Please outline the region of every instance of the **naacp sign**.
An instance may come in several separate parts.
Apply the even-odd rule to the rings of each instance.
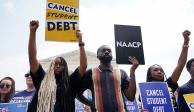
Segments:
[[[136,26],[122,25],[114,25],[115,37],[116,56],[116,62],[119,64],[129,64],[128,60],[129,56],[133,56],[136,57],[140,64],[144,65],[145,63],[144,58],[143,45],[142,41],[141,30],[140,26]]]

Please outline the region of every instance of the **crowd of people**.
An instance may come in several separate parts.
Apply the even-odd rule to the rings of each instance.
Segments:
[[[97,112],[125,112],[126,110],[125,102],[123,98],[124,97],[131,101],[135,100],[136,90],[136,76],[135,72],[140,64],[136,58],[137,57],[129,56],[128,60],[131,64],[129,76],[123,69],[114,68],[111,64],[112,58],[112,52],[111,48],[107,45],[101,45],[97,51],[97,57],[100,63],[94,68],[87,68],[87,58],[84,46],[85,44],[82,40],[82,34],[80,30],[76,30],[76,35],[78,39],[78,45],[80,52],[80,63],[79,65],[70,75],[68,71],[68,66],[66,60],[62,57],[56,57],[50,64],[49,68],[45,71],[40,63],[37,58],[36,36],[36,32],[39,26],[39,22],[35,20],[31,20],[29,24],[29,28],[30,30],[28,48],[29,63],[30,69],[24,76],[26,79],[27,89],[23,91],[16,93],[15,88],[15,81],[10,77],[5,77],[0,80],[0,103],[21,103],[25,102],[29,103],[27,111],[30,112],[75,112],[75,98],[77,98],[86,105],[88,111]],[[187,59],[190,37],[190,31],[186,30],[182,34],[184,39],[182,49],[179,57],[178,62],[174,70],[169,78],[167,78],[163,69],[159,64],[155,64],[149,67],[147,71],[147,78],[146,82],[167,82],[171,96],[172,101],[175,112],[191,112],[183,96],[185,94],[194,93],[194,58],[190,59],[187,63]],[[191,76],[191,79],[182,86],[177,83],[185,65],[187,70]],[[83,96],[83,92],[87,89],[91,91],[91,99],[89,100]],[[178,99],[175,98],[175,92],[178,92]],[[140,111],[148,111],[141,107]]]

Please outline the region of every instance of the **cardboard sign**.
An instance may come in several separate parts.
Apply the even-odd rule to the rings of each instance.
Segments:
[[[145,63],[144,58],[143,45],[142,41],[141,30],[140,26],[136,26],[122,25],[114,25],[115,39],[116,56],[116,60],[117,64],[131,64],[128,61],[129,56],[133,56],[136,57],[140,64],[144,65]]]
[[[140,93],[142,104],[143,108],[148,110],[150,112],[174,112],[174,110],[172,104],[170,95],[168,90],[167,83],[165,82],[149,82],[145,83],[139,83]]]
[[[187,104],[191,111],[192,112],[194,112],[194,93],[190,94],[184,94],[183,96]]]
[[[79,16],[79,0],[47,0],[46,7],[46,16],[45,39],[48,41],[64,41],[69,42],[74,41],[78,41],[77,37],[76,36],[76,30],[78,29],[79,25],[78,26]]]
[[[28,107],[27,103],[0,103],[0,112],[26,112],[27,110],[27,105]]]

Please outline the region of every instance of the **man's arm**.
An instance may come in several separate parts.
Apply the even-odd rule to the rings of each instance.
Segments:
[[[190,37],[189,39],[190,32],[187,30],[185,30],[182,34],[184,38],[184,43],[183,44],[181,53],[179,59],[178,58],[178,63],[171,76],[171,80],[172,78],[173,83],[177,83],[178,80],[185,65],[187,60],[188,52],[189,43]]]
[[[39,62],[38,62],[37,58],[36,54],[37,56],[36,43],[36,30],[38,29],[39,23],[38,21],[33,20],[29,22],[31,23],[29,25],[30,29],[29,41],[28,48],[28,53],[29,59],[30,69],[32,73],[36,73],[36,70],[37,72],[39,66]]]
[[[90,106],[91,108],[92,104],[92,101],[91,101],[84,96],[83,93],[84,92],[81,92],[77,94],[76,97],[79,101],[86,105]]]
[[[139,64],[139,63],[135,57],[129,57],[129,61],[133,64],[132,65],[130,69],[130,79],[128,87],[129,88],[125,90],[125,95],[127,96],[128,100],[129,100],[133,101],[135,97],[136,91],[136,84],[135,75],[135,71],[137,68]]]
[[[80,77],[82,77],[86,71],[87,65],[87,59],[84,47],[84,42],[82,40],[82,34],[79,29],[78,31],[77,29],[76,34],[76,35],[79,40],[80,54],[80,62],[79,71]]]

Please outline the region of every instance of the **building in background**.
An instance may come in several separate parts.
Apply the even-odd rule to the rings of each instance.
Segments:
[[[76,51],[73,51],[65,53],[51,57],[44,59],[40,60],[41,65],[42,65],[45,70],[47,69],[51,61],[56,57],[63,57],[66,61],[68,66],[69,72],[71,72],[75,70],[79,65],[80,61],[79,62],[79,57],[80,55],[79,50],[74,50]],[[100,62],[99,61],[97,58],[97,57],[96,53],[90,52],[91,51],[86,51],[87,58],[88,64],[87,69],[88,69],[98,66]],[[116,65],[116,60],[117,59],[113,58],[112,65],[114,67],[118,67],[117,63]]]

